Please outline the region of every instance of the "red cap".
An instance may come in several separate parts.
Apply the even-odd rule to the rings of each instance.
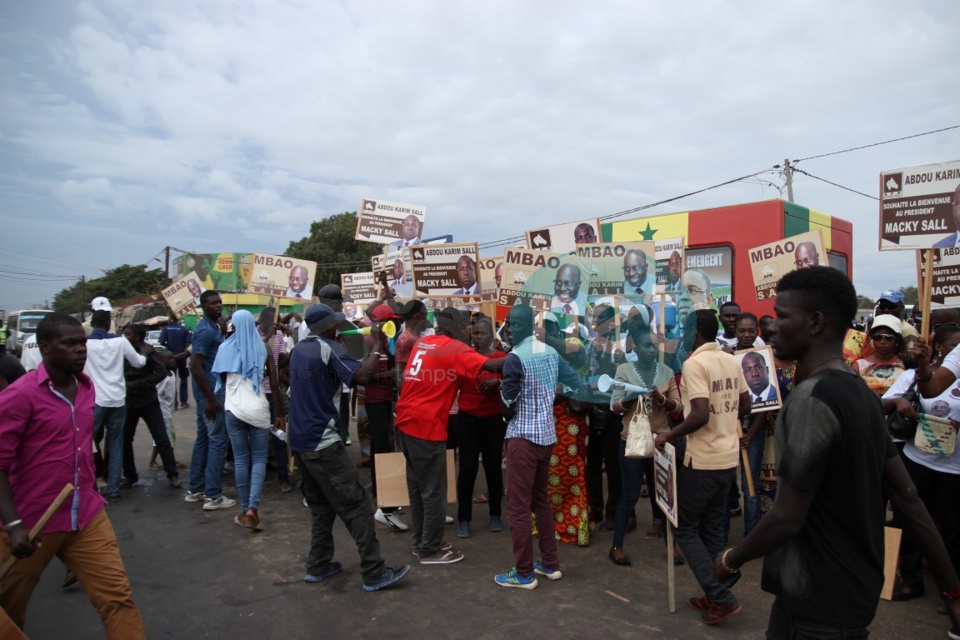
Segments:
[[[389,320],[397,320],[401,319],[388,304],[381,304],[372,310],[371,314],[375,322],[383,322]]]

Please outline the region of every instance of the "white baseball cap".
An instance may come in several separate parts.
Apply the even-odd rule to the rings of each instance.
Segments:
[[[900,336],[901,332],[902,323],[900,319],[892,315],[884,314],[876,317],[871,326],[871,332],[878,327],[884,327],[892,330]]]
[[[112,307],[109,301],[106,297],[100,296],[93,299],[91,306],[94,311],[112,311]]]

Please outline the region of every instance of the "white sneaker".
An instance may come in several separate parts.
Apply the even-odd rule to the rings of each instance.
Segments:
[[[207,510],[210,511],[224,509],[233,507],[237,504],[236,500],[227,497],[222,495],[216,499],[205,499],[203,510]]]
[[[202,502],[205,500],[205,496],[203,492],[192,492],[188,491],[185,497],[185,502],[192,503],[198,502]]]
[[[352,445],[352,441],[350,437],[347,437],[345,441],[345,446],[350,446]]]
[[[454,523],[455,521],[453,517],[448,515],[446,516],[445,517],[445,524],[449,525]]]
[[[407,531],[409,527],[399,517],[395,512],[385,513],[380,509],[378,508],[375,514],[375,520],[390,527],[392,530],[399,531]]]

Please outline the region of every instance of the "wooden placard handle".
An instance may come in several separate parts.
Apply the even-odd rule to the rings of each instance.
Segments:
[[[37,538],[45,525],[74,490],[74,485],[68,482],[54,500],[48,507],[39,520],[29,532],[29,538],[31,541]],[[12,555],[0,566],[0,580],[5,576],[16,562],[17,558]]]

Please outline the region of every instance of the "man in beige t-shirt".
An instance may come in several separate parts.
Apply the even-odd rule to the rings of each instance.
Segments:
[[[749,392],[736,357],[722,351],[716,339],[720,324],[713,310],[695,311],[696,330],[692,353],[682,368],[681,394],[684,407],[688,408],[685,420],[668,432],[658,435],[655,441],[657,447],[687,435],[683,464],[679,465],[677,478],[678,512],[677,543],[705,595],[689,599],[689,605],[700,610],[703,623],[714,625],[740,612],[741,608],[735,596],[714,577],[713,560],[726,543],[723,531],[723,513],[731,482],[736,482],[740,446],[738,428],[740,418],[750,411]],[[685,334],[693,333],[693,327],[685,328]]]

